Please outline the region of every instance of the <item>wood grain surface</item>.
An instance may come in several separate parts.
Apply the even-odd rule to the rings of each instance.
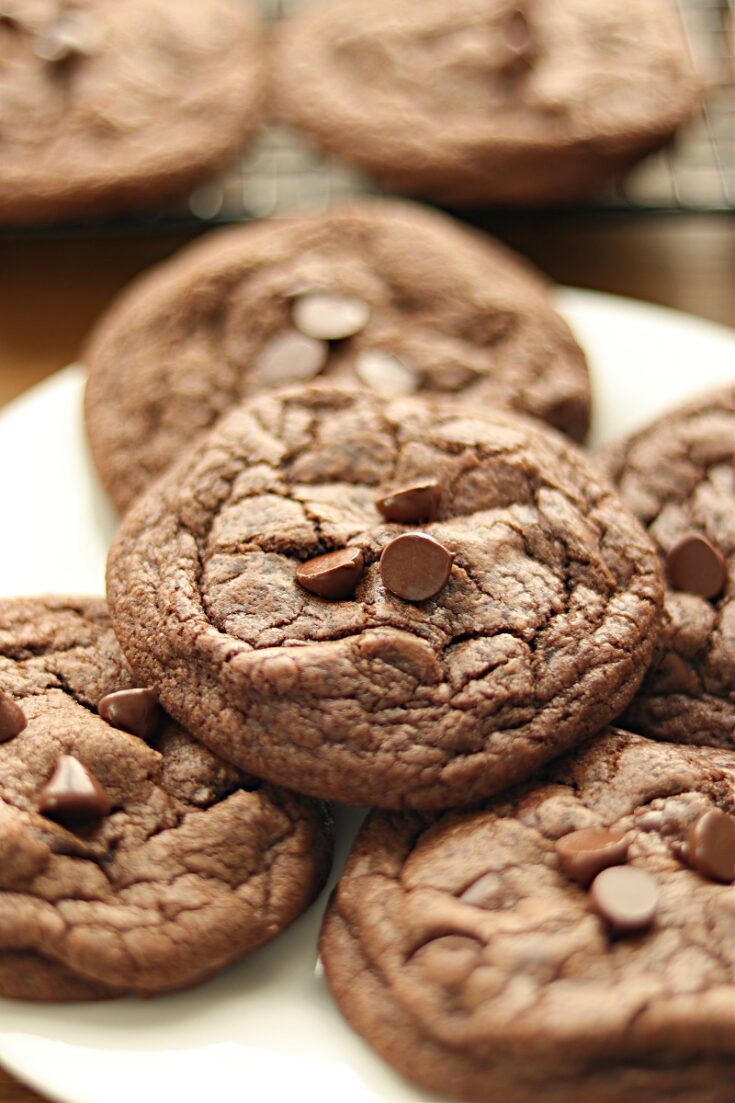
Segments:
[[[558,282],[634,297],[683,310],[732,326],[735,322],[735,239],[732,220],[725,216],[558,215],[509,216],[488,221],[487,228],[524,254]],[[181,234],[170,234],[15,240],[0,243],[0,406],[75,358],[88,330],[114,295],[137,273],[175,251],[187,238]],[[0,1069],[0,1103],[39,1103],[40,1097]]]

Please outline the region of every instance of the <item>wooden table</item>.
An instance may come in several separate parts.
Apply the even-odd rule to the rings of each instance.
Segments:
[[[732,220],[723,215],[569,216],[520,216],[493,220],[492,229],[560,282],[635,297],[687,311],[732,326],[735,322],[735,239]],[[136,273],[173,252],[187,239],[180,233],[49,240],[31,239],[0,243],[0,406],[75,358],[88,329],[115,293]],[[42,1099],[0,1069],[0,1103],[28,1103]]]

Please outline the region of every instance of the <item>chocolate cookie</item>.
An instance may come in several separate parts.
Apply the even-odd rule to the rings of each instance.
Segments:
[[[694,113],[700,99],[700,83],[693,70],[674,7],[665,0],[629,0],[622,6],[579,0],[373,0],[334,0],[309,6],[284,25],[275,59],[275,101],[281,116],[305,129],[326,149],[359,163],[391,190],[462,203],[539,204],[576,199],[594,192],[645,154],[661,146]]]
[[[262,78],[255,13],[241,0],[0,0],[0,221],[26,223],[120,212],[148,205],[187,188],[235,155],[259,121]]]
[[[214,757],[165,716],[150,690],[137,689],[117,643],[101,599],[44,598],[0,602],[0,995],[33,1000],[80,1000],[130,993],[153,994],[192,985],[274,937],[308,906],[325,880],[330,854],[329,827],[322,806],[249,778]]]
[[[139,500],[123,521],[108,561],[108,593],[115,629],[138,678],[155,687],[167,709],[217,753],[254,773],[309,793],[357,804],[432,809],[466,803],[500,790],[596,731],[623,709],[640,682],[655,642],[663,590],[657,557],[644,532],[582,453],[556,434],[526,419],[408,398],[387,402],[369,393],[314,386],[251,399],[223,420],[197,450]]]
[[[632,1100],[732,1103],[735,1076],[735,938],[735,754],[717,750],[657,744],[620,731],[611,731],[555,766],[536,784],[499,798],[479,811],[436,819],[373,813],[363,826],[326,916],[321,935],[321,956],[331,990],[349,1022],[399,1071],[422,1086],[465,1101],[521,1103],[628,1103]]]
[[[537,416],[581,440],[589,421],[589,384],[584,357],[566,325],[554,311],[541,278],[497,244],[439,214],[403,203],[365,201],[343,210],[230,230],[193,246],[133,284],[102,321],[84,356],[91,370],[86,399],[87,425],[95,461],[115,504],[122,509],[225,411],[253,392],[319,377],[365,385],[390,396],[418,391],[460,396],[476,404],[511,407]]]
[[[654,663],[625,715],[626,725],[647,735],[679,742],[735,747],[735,385],[711,393],[677,409],[601,455],[604,469],[654,540],[665,569],[667,584],[663,629]]]

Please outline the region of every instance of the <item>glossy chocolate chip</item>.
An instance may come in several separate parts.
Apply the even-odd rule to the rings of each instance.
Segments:
[[[331,600],[341,600],[351,597],[363,573],[364,567],[364,557],[360,548],[344,548],[315,558],[302,564],[297,568],[296,575],[297,582],[310,593]]]
[[[17,736],[27,725],[26,717],[22,710],[13,699],[0,690],[0,743],[8,742]]]
[[[566,835],[557,840],[555,845],[560,864],[567,876],[584,885],[589,884],[602,870],[626,862],[628,843],[625,833],[595,828],[585,828]]]
[[[735,817],[716,808],[703,814],[690,828],[686,847],[682,851],[682,857],[699,872],[714,880],[729,883],[735,882]]]
[[[652,925],[658,903],[658,891],[655,880],[645,870],[623,865],[607,868],[596,876],[590,887],[590,895],[596,911],[615,932],[630,933],[647,929]]]
[[[102,817],[110,811],[111,803],[105,791],[93,774],[77,759],[70,755],[62,755],[58,760],[53,774],[42,791],[39,802],[39,810],[43,815],[63,823],[74,823]]]
[[[263,346],[253,362],[250,382],[259,387],[275,387],[291,383],[309,380],[317,376],[327,362],[329,350],[325,342],[305,335],[295,330],[288,330],[272,338]]]
[[[369,318],[370,308],[362,299],[325,292],[310,292],[296,297],[292,309],[292,316],[294,324],[303,335],[320,340],[339,340],[353,336],[364,328]]]
[[[96,21],[84,12],[74,12],[70,11],[60,15],[41,28],[34,39],[33,50],[37,57],[52,64],[61,63],[77,57],[90,56],[98,51],[100,39],[100,28]]]
[[[436,517],[441,500],[441,486],[435,481],[428,481],[397,489],[388,495],[376,500],[376,509],[389,521],[405,524],[430,522]]]
[[[410,367],[392,353],[377,349],[366,349],[357,354],[354,363],[354,369],[357,376],[365,386],[387,397],[394,397],[414,393],[420,385],[420,379]]]
[[[113,692],[100,699],[97,706],[99,714],[110,725],[146,740],[154,736],[161,724],[164,714],[158,702],[155,692],[149,688],[135,688]]]
[[[726,581],[726,566],[724,558],[718,549],[704,536],[698,533],[687,533],[674,544],[666,556],[666,566],[669,582],[674,589],[698,595],[708,599],[717,598],[723,589]]]
[[[413,532],[397,536],[386,545],[380,558],[380,571],[385,586],[391,593],[407,601],[420,602],[436,596],[445,586],[449,578],[454,557],[441,543],[427,533]]]

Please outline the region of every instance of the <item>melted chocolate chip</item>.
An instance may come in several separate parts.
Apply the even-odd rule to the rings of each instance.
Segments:
[[[585,828],[566,835],[557,840],[555,846],[562,869],[568,876],[584,885],[589,884],[602,870],[626,862],[628,843],[625,833],[595,828]]]
[[[386,496],[376,500],[376,509],[389,521],[406,524],[432,521],[436,517],[441,500],[441,486],[435,481],[428,481],[399,489]]]
[[[8,742],[17,736],[27,726],[27,720],[21,708],[6,694],[0,691],[0,743]]]
[[[113,692],[100,699],[97,706],[100,717],[112,726],[147,740],[155,735],[163,719],[163,711],[160,707],[155,692],[149,688],[135,688]]]
[[[414,532],[400,535],[391,540],[383,550],[380,560],[380,571],[385,586],[391,593],[407,601],[420,602],[434,597],[444,588],[449,578],[454,557],[441,543],[426,533]]]
[[[295,382],[309,380],[317,376],[327,362],[329,350],[325,342],[305,335],[295,330],[289,330],[274,337],[263,346],[254,361],[252,367],[251,382],[259,387],[275,387]]]
[[[419,388],[420,380],[414,371],[403,361],[391,353],[378,349],[366,349],[357,354],[354,363],[354,369],[357,376],[364,385],[374,391],[387,397],[411,394]]]
[[[687,533],[678,540],[669,551],[666,558],[666,568],[670,584],[674,589],[698,595],[708,599],[713,599],[719,596],[723,589],[726,581],[726,566],[724,558],[718,549],[704,536],[698,533]]]
[[[630,866],[614,866],[604,870],[596,876],[590,887],[590,895],[595,909],[614,931],[621,933],[629,933],[647,929],[652,925],[658,903],[658,890],[654,880],[646,871]]]
[[[735,817],[717,809],[711,809],[698,818],[689,831],[686,848],[682,847],[682,857],[699,872],[712,879],[726,883],[735,882]]]
[[[33,49],[37,57],[52,64],[59,64],[79,57],[90,56],[97,52],[99,45],[100,31],[97,22],[84,12],[69,12],[63,13],[40,29],[34,40]]]
[[[529,68],[536,54],[536,49],[528,19],[522,10],[516,9],[505,23],[502,30],[503,41],[509,56],[504,66],[504,71],[511,73],[519,73]]]
[[[360,548],[344,548],[315,558],[302,564],[297,568],[296,575],[297,582],[310,593],[331,600],[341,600],[351,597],[363,573],[364,567],[364,557]]]
[[[369,305],[360,299],[326,292],[310,292],[299,296],[295,301],[292,308],[292,315],[295,326],[303,335],[320,340],[338,340],[350,337],[361,331],[367,323],[370,312]]]
[[[52,819],[65,823],[73,823],[102,817],[110,811],[111,801],[97,779],[79,760],[70,755],[62,755],[58,760],[53,774],[42,791],[39,802],[39,812]]]

